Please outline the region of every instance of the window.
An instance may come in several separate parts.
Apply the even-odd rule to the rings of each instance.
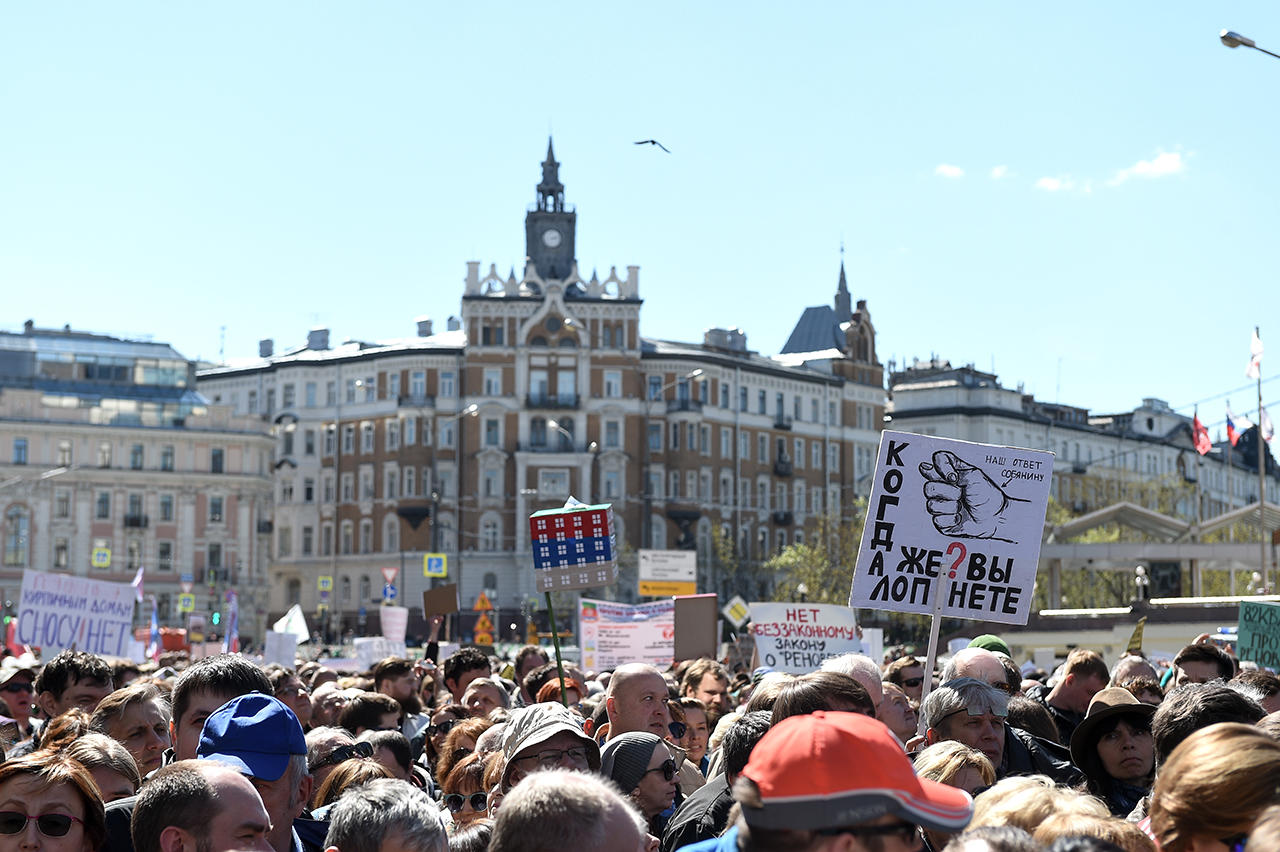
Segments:
[[[758,508],[762,510],[767,510],[770,504],[770,491],[768,481],[762,480],[757,482],[757,488]]]
[[[112,448],[110,442],[103,442],[99,444],[97,459],[98,468],[110,468],[111,464]]]
[[[796,437],[793,444],[793,457],[796,468],[803,468],[805,464],[804,453],[804,440]]]
[[[395,469],[388,469],[384,471],[384,499],[389,500],[396,500],[399,496],[399,471]]]
[[[500,549],[500,542],[501,534],[499,521],[491,517],[487,517],[482,521],[481,528],[481,549],[485,551],[495,551]]]
[[[287,457],[294,455],[294,433],[291,428],[285,431],[282,436],[282,456]]]
[[[354,479],[352,472],[341,473],[341,488],[342,502],[346,503],[351,502],[354,498],[353,489]]]
[[[326,406],[335,406],[337,403],[337,381],[331,380],[326,382]]]
[[[369,501],[375,499],[374,480],[373,470],[369,467],[365,466],[360,471],[360,499],[363,501]]]
[[[127,515],[137,518],[143,514],[143,496],[138,493],[130,493],[128,496],[128,508]]]
[[[364,401],[371,402],[376,400],[376,382],[374,376],[367,376],[362,382],[364,390]]]
[[[502,372],[501,368],[485,368],[483,372],[483,380],[484,394],[487,396],[502,396]]]
[[[334,452],[336,443],[335,434],[335,426],[329,425],[324,427],[323,436],[323,454],[326,456],[332,456]]]
[[[556,469],[542,469],[538,471],[538,487],[540,496],[549,497],[569,496],[569,473],[567,469],[558,468]]]
[[[698,475],[697,471],[690,470],[686,472],[685,493],[685,497],[690,500],[697,500],[699,495],[698,488]]]
[[[173,568],[173,542],[167,541],[159,541],[157,544],[157,567],[159,571],[165,573],[172,572]]]
[[[54,553],[53,568],[65,570],[69,567],[69,541],[65,538],[56,538],[54,545]]]
[[[768,463],[768,436],[762,432],[757,435],[757,461],[760,463]]]
[[[701,424],[699,438],[699,448],[702,455],[710,455],[711,449],[711,433],[710,426]]]
[[[731,458],[732,453],[732,430],[728,427],[721,427],[720,432],[720,456],[725,459]]]
[[[54,500],[54,512],[55,518],[64,519],[70,518],[71,514],[71,493],[69,489],[63,488],[55,489]]]
[[[819,421],[819,402],[817,398],[812,398],[810,402],[811,413],[810,420],[816,423]]]
[[[166,445],[161,448],[160,467],[161,471],[173,471],[175,468],[175,451],[173,445]]]
[[[381,548],[383,552],[394,552],[399,549],[398,532],[398,518],[395,516],[388,516],[384,522],[383,539]]]
[[[415,444],[417,440],[417,417],[408,417],[403,422],[403,433],[405,446],[411,446]]]
[[[401,376],[399,372],[392,372],[388,378],[388,399],[398,400],[401,395],[400,390],[401,380]]]
[[[57,450],[57,465],[63,467],[69,467],[72,463],[72,446],[70,440],[63,440],[59,442]]]
[[[677,423],[672,423],[670,426],[670,446],[673,451],[680,449],[680,444],[681,424]]]
[[[649,400],[657,400],[661,399],[662,391],[662,380],[661,376],[648,376],[648,386],[649,390],[648,395]]]
[[[412,497],[416,496],[416,469],[411,466],[404,468],[403,481],[403,493],[405,497]]]
[[[720,407],[726,409],[730,408],[730,389],[728,383],[721,382],[720,387]]]
[[[767,414],[767,392],[763,389],[759,389],[757,396],[757,413],[762,414]]]
[[[353,543],[353,526],[351,521],[343,521],[341,527],[340,553],[344,555],[348,555],[352,553]]]
[[[744,386],[739,386],[739,410],[745,413],[748,409],[748,389]]]
[[[12,463],[16,465],[24,465],[28,463],[28,440],[25,438],[14,438],[13,443],[13,459]]]
[[[305,478],[303,481],[303,502],[308,503],[313,503],[315,499],[315,482],[314,478]]]
[[[111,493],[106,491],[100,491],[96,497],[96,508],[95,515],[96,519],[110,519],[111,515]]]
[[[385,437],[386,435],[386,451],[393,452],[398,450],[400,445],[400,425],[398,421],[394,420],[389,420],[386,424]]]
[[[750,433],[744,430],[739,433],[739,456],[744,460],[748,460],[750,453]]]
[[[839,447],[834,444],[829,447],[828,457],[828,468],[829,472],[835,473],[839,471]]]
[[[487,497],[494,497],[501,496],[502,493],[499,481],[499,472],[494,469],[485,469],[482,473],[482,496]]]
[[[221,569],[222,565],[222,545],[219,543],[212,543],[207,546],[207,565],[208,569],[216,571]]]
[[[677,500],[680,498],[680,479],[679,472],[675,471],[670,471],[668,479],[669,486],[668,489],[668,495],[670,499]]]
[[[620,475],[618,471],[605,471],[603,481],[604,498],[609,499],[616,499],[621,496]]]
[[[410,395],[415,399],[423,399],[426,394],[426,379],[424,371],[415,371],[410,374]]]
[[[687,446],[690,451],[695,451],[699,449],[699,440],[697,424],[689,422],[687,432]]]
[[[210,497],[209,502],[209,523],[222,523],[224,519],[224,497],[216,496],[218,497]]]
[[[345,425],[343,428],[342,454],[350,454],[354,453],[354,445],[355,425]]]
[[[174,498],[172,494],[161,494],[159,497],[159,509],[160,521],[165,522],[172,522],[174,519]]]
[[[785,396],[781,391],[775,394],[775,417],[780,420],[785,415]]]
[[[313,381],[305,384],[304,399],[306,408],[315,408],[317,405],[317,383]]]
[[[224,450],[220,448],[216,448],[211,451],[211,473],[224,473]]]
[[[30,541],[29,540],[30,517],[27,509],[17,506],[9,508],[5,515],[4,546],[4,565],[11,567],[26,567],[28,563]]]
[[[277,556],[282,557],[286,557],[291,556],[292,540],[292,531],[291,527],[281,525],[278,529]]]
[[[439,445],[445,448],[453,448],[454,444],[454,423],[451,421],[441,421],[439,425],[440,430]]]
[[[294,489],[293,480],[289,479],[281,481],[280,500],[281,503],[289,503],[293,501]]]
[[[660,452],[663,448],[662,437],[663,439],[663,429],[661,424],[650,424],[648,428],[648,442],[650,451]]]
[[[374,424],[370,422],[365,422],[361,424],[361,453],[369,454],[374,452]]]
[[[621,371],[613,370],[604,371],[604,396],[610,398],[618,398],[622,396],[622,382]]]
[[[484,440],[485,446],[495,447],[499,445],[500,441],[499,426],[499,420],[491,418],[484,421]]]
[[[816,469],[820,469],[822,465],[822,447],[820,442],[815,440],[811,444],[811,465]]]
[[[332,555],[333,549],[333,527],[331,523],[324,523],[321,529],[321,556],[328,556]]]
[[[371,582],[369,576],[361,576],[359,583],[359,592],[361,600],[369,600],[371,596]]]
[[[438,483],[439,491],[442,496],[449,497],[456,496],[454,492],[454,480],[452,471],[445,470],[438,473]]]
[[[604,446],[608,448],[616,448],[620,446],[620,423],[615,420],[607,420],[605,424]]]
[[[345,402],[351,404],[356,403],[357,379],[348,379],[345,384]]]
[[[439,378],[439,392],[441,397],[454,397],[456,392],[455,389],[455,374],[451,371],[441,371]]]
[[[316,445],[316,434],[314,429],[308,429],[304,431],[304,454],[310,456],[315,455]]]
[[[282,407],[287,410],[295,407],[296,401],[296,396],[295,385],[291,383],[283,384],[282,395]]]
[[[322,479],[322,499],[325,504],[332,504],[335,498],[334,479],[332,473],[325,473]]]
[[[360,523],[360,528],[359,532],[360,538],[360,553],[365,554],[373,552],[372,532],[373,533],[372,521],[368,519],[362,519]]]
[[[258,396],[256,390],[250,390],[247,395],[247,411],[250,413],[258,413]]]
[[[660,473],[651,471],[648,475],[648,493],[652,498],[662,500],[662,477]]]

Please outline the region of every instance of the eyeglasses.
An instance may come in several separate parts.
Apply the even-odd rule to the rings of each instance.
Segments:
[[[1225,838],[1221,838],[1220,842],[1226,846],[1232,852],[1244,852],[1249,839],[1248,833],[1241,833]]]
[[[834,836],[842,834],[851,834],[857,836],[883,836],[896,837],[902,845],[908,845],[918,837],[918,828],[915,824],[903,822],[880,826],[866,826],[846,827],[817,830],[817,834],[827,836]]]
[[[901,685],[909,688],[913,688],[921,686],[923,682],[923,677],[916,677],[902,680]]]
[[[0,815],[0,835],[15,835],[24,831],[29,821],[34,820],[40,833],[47,837],[61,837],[67,835],[73,823],[84,823],[80,819],[70,815],[57,813],[37,815],[30,815],[15,811],[2,811]]]
[[[464,804],[469,802],[472,810],[478,812],[483,812],[487,810],[487,794],[483,792],[478,792],[467,796],[456,794],[449,794],[444,797],[445,804],[452,813],[459,813],[463,808]]]
[[[514,759],[512,763],[526,763],[535,760],[540,768],[552,768],[558,765],[566,755],[575,762],[585,762],[587,758],[587,748],[580,746],[559,750],[552,749]]]
[[[688,728],[686,723],[677,721],[673,721],[668,725],[668,729],[674,739],[681,739],[686,735]]]
[[[336,765],[353,758],[369,758],[373,756],[373,746],[367,742],[358,742],[353,744],[341,746],[310,767],[311,771],[325,766]]]
[[[434,737],[434,736],[447,734],[450,731],[462,720],[455,718],[444,721],[438,724],[429,724],[426,729],[428,735]]]
[[[668,759],[660,766],[646,770],[645,774],[661,772],[666,781],[674,780],[677,770],[674,760]]]

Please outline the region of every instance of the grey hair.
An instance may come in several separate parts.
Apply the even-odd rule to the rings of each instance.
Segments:
[[[469,683],[464,693],[477,685],[487,685],[495,688],[501,696],[502,707],[507,708],[511,708],[511,696],[502,680],[495,676],[475,678]]]
[[[555,849],[595,849],[616,848],[621,838],[605,836],[608,814],[620,807],[631,818],[642,836],[648,831],[644,819],[613,783],[597,775],[561,769],[549,769],[533,773],[524,779],[504,797],[494,826],[489,852],[536,852],[547,848],[546,826],[554,825],[556,830]]]
[[[1008,695],[978,679],[972,678],[958,678],[947,682],[930,692],[920,707],[919,715],[926,728],[933,729],[946,717],[969,708],[982,708],[1002,717],[1007,714]]]
[[[331,754],[334,749],[342,745],[354,743],[355,739],[350,732],[343,728],[335,726],[322,726],[307,732],[305,739],[307,746],[307,766],[314,766]],[[341,745],[329,747],[334,740],[342,740]]]
[[[438,809],[424,791],[404,781],[386,778],[374,780],[349,790],[336,802],[331,811],[325,847],[336,847],[343,852],[378,852],[386,839],[395,837],[403,848],[416,852],[448,852],[448,839]]]
[[[826,672],[836,672],[855,678],[860,673],[878,682],[882,681],[882,673],[880,669],[870,657],[857,652],[850,652],[823,660],[819,670]]]

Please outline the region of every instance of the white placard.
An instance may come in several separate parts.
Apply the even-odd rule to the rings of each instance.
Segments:
[[[1054,456],[1044,451],[980,444],[901,432],[882,432],[873,485],[850,596],[850,606],[888,611],[933,614],[933,591],[939,576],[947,577],[940,609],[943,616],[1026,625],[1036,575]]]
[[[1049,647],[1047,648],[1035,648],[1033,652],[1033,660],[1036,667],[1051,675],[1057,666],[1055,648]]]
[[[648,663],[663,669],[671,665],[674,655],[675,613],[674,599],[634,605],[582,598],[579,611],[583,669],[600,671],[635,662]]]
[[[125,657],[130,653],[135,596],[134,588],[126,583],[110,583],[69,575],[24,570],[15,641],[19,645],[41,647],[43,659],[50,659],[58,652],[72,647],[98,655]]]
[[[361,637],[353,640],[354,649],[362,671],[370,670],[374,664],[388,657],[407,657],[405,642],[392,642],[382,637]]]
[[[862,653],[869,657],[879,666],[884,666],[884,647],[883,628],[876,628],[862,627],[861,645]]]
[[[406,632],[408,616],[408,609],[404,607],[387,605],[379,608],[382,636],[392,642],[404,643]]]
[[[297,638],[295,634],[272,631],[267,631],[264,648],[264,664],[276,663],[291,669],[295,666],[296,660]]]
[[[147,662],[146,649],[147,643],[142,640],[130,639],[129,644],[129,648],[128,659],[139,664]]]
[[[862,646],[857,634],[856,615],[851,608],[835,604],[752,602],[750,606],[753,632],[760,664],[785,673],[802,674],[817,670],[825,659],[849,652],[861,652]]]

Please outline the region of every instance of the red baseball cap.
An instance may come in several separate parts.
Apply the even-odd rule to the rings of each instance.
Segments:
[[[962,830],[972,818],[973,802],[968,792],[916,776],[912,764],[889,729],[879,721],[858,713],[820,711],[810,714],[790,717],[773,726],[754,748],[742,774],[757,785],[760,795],[759,807],[742,801],[742,812],[749,826],[767,829],[818,830],[857,826],[891,813],[928,829],[953,833]]]

